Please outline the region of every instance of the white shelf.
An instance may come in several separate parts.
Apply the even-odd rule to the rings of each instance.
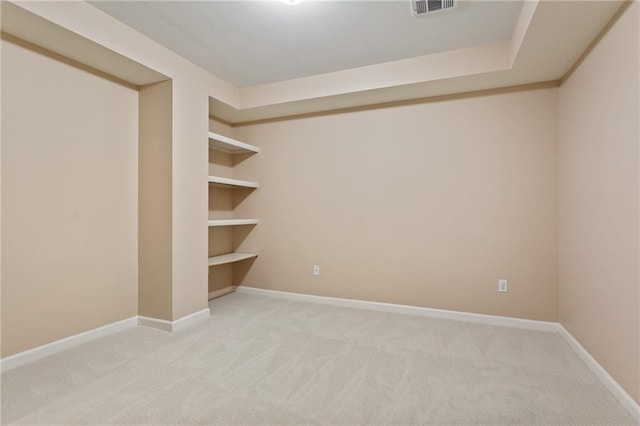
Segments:
[[[258,188],[259,184],[255,182],[246,181],[234,179],[215,176],[209,176],[208,181],[213,184],[218,186],[225,187],[235,187],[254,188]]]
[[[217,220],[208,220],[208,227],[234,226],[243,225],[254,225],[259,223],[258,219],[219,219]]]
[[[231,263],[240,261],[252,258],[257,257],[257,254],[239,253],[230,253],[228,254],[220,255],[208,258],[208,265],[213,266]]]
[[[259,148],[254,146],[213,132],[209,132],[209,148],[222,152],[233,154],[244,153],[259,153]]]

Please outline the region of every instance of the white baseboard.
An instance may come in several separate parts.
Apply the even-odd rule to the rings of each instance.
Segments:
[[[210,317],[210,308],[206,308],[191,314],[183,317],[177,320],[173,321],[173,331],[178,331],[189,327],[194,324],[204,320]]]
[[[172,321],[155,318],[143,316],[137,316],[137,325],[142,326],[149,327],[166,331],[172,331],[173,327],[173,323]]]
[[[568,344],[576,353],[593,373],[602,383],[616,399],[629,413],[633,417],[636,422],[640,423],[640,407],[636,402],[618,383],[591,355],[561,324],[558,324],[560,334]]]
[[[166,331],[179,331],[207,318],[210,316],[210,311],[208,307],[202,310],[173,321],[166,320],[142,316],[138,316],[138,325],[150,327]]]
[[[326,304],[336,306],[364,309],[413,315],[478,323],[524,329],[544,331],[559,332],[559,323],[480,314],[429,308],[367,301],[292,293],[273,290],[253,288],[253,287],[238,286],[235,291],[239,293],[258,294],[290,300]]]
[[[208,299],[211,300],[225,295],[234,292],[236,288],[236,286],[229,286],[224,288],[214,291],[208,293]]]
[[[554,332],[559,333],[569,345],[616,399],[630,414],[640,424],[640,406],[564,327],[558,323],[487,315],[411,306],[300,294],[241,286],[231,286],[211,293],[218,293],[216,297],[233,292],[264,295],[283,299],[348,307],[455,320],[523,329]],[[207,308],[174,321],[138,316],[132,317],[71,336],[0,359],[0,371],[6,371],[63,351],[106,335],[139,325],[151,327],[167,331],[179,331],[210,317],[210,309]]]
[[[6,357],[0,360],[0,371],[7,371],[43,358],[55,354],[101,337],[110,334],[129,328],[137,326],[139,319],[135,316],[74,335],[37,347]]]
[[[74,335],[0,359],[0,371],[7,371],[27,364],[96,339],[103,336],[117,332],[122,330],[140,325],[153,327],[168,331],[176,331],[184,329],[209,317],[211,312],[207,308],[186,316],[175,321],[169,321],[141,316],[135,316]]]
[[[560,323],[486,315],[429,308],[338,298],[293,293],[242,286],[237,286],[236,293],[257,294],[289,300],[325,304],[336,306],[382,311],[436,318],[456,320],[477,323],[523,329],[553,332],[558,333],[564,339],[609,391],[630,414],[640,424],[640,407],[630,395],[625,391],[569,332]]]

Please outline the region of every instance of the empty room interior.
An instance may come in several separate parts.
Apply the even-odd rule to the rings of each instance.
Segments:
[[[5,1],[0,2],[1,34],[0,420],[2,424],[430,425],[638,425],[640,419],[640,1],[460,0],[87,1]]]

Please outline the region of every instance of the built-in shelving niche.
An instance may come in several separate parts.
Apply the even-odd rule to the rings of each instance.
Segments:
[[[218,133],[209,132],[209,219],[208,223],[209,231],[209,257],[208,261],[209,269],[209,297],[212,298],[228,293],[231,287],[238,284],[239,275],[245,274],[259,253],[250,253],[236,252],[237,248],[253,229],[259,225],[259,219],[250,217],[237,217],[235,210],[238,203],[259,188],[259,183],[241,179],[235,176],[234,167],[239,161],[250,161],[252,156],[260,152],[260,148]]]

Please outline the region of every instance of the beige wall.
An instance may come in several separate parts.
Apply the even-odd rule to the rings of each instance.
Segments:
[[[133,90],[4,40],[2,44],[2,259],[2,357],[137,314],[137,92]]]
[[[139,110],[138,114],[139,136],[138,141],[139,161],[138,176],[139,182],[138,203],[138,315],[167,320],[171,320],[173,315],[172,300],[172,139],[172,84],[171,80],[142,87],[139,91]]]
[[[237,216],[257,217],[262,221],[240,246],[241,251],[258,251],[260,255],[242,281],[245,285],[286,291],[544,320],[557,320],[557,182],[558,88],[544,89],[453,99],[436,102],[236,127],[235,137],[263,148],[259,154],[237,165],[234,172],[246,179],[260,181],[261,187],[236,207]],[[497,279],[509,279],[509,294],[497,293]],[[312,277],[313,264],[321,265],[321,277]]]
[[[212,96],[232,104],[237,104],[237,89],[162,46],[107,15],[85,2],[21,2],[19,7],[90,40],[95,43],[147,67],[172,79],[172,159],[171,182],[172,204],[171,208],[172,312],[171,319],[177,319],[207,308],[207,142],[208,98]]]
[[[639,305],[639,255],[639,141],[638,121],[640,116],[639,101],[639,7],[637,2],[626,11],[560,89],[560,143],[559,182],[560,210],[559,317],[562,324],[626,390],[636,401],[640,401]]]
[[[175,320],[207,308],[207,207],[208,103],[206,85],[194,75],[182,73],[181,78],[173,78],[173,133],[172,174],[173,210],[172,233],[173,245],[172,249],[173,269],[172,275],[173,287],[173,319]]]
[[[84,2],[49,3],[45,2],[27,2],[19,6],[49,21],[111,50],[168,76],[172,81],[171,114],[170,189],[167,193],[171,194],[170,221],[163,221],[154,229],[149,227],[146,235],[161,234],[170,240],[169,255],[170,265],[165,265],[171,276],[162,273],[163,281],[170,284],[170,305],[168,314],[166,307],[167,291],[155,292],[153,279],[146,282],[151,290],[144,294],[158,297],[142,304],[140,314],[155,316],[165,319],[177,319],[207,308],[207,138],[208,96],[235,101],[238,90]],[[74,327],[66,327],[66,318],[49,318],[47,325],[50,330],[36,332],[47,337],[22,349],[29,349],[37,344],[50,342],[97,326],[93,321],[87,321]],[[79,106],[87,97],[92,101],[77,107],[90,119],[84,120],[92,124],[104,114],[101,108],[93,108],[95,97],[72,93],[74,97],[79,97]],[[75,117],[71,115],[60,120],[54,128],[59,132],[66,132]],[[137,124],[137,103],[132,111],[116,107],[112,108]],[[23,303],[7,291],[2,299],[5,306]],[[55,85],[55,80],[49,73],[43,73],[42,81]],[[129,301],[124,301],[111,315],[115,316]],[[11,226],[13,218],[3,217],[3,223]],[[137,152],[137,134],[130,148]],[[145,223],[158,217],[150,217],[145,214]],[[127,234],[135,236],[136,230],[126,230]],[[3,267],[7,264],[9,257],[2,258]],[[136,264],[135,251],[130,259]],[[126,249],[119,254],[132,255]],[[2,56],[6,63],[13,58]],[[88,52],[89,56],[101,54],[97,52]],[[108,113],[104,120],[108,121],[112,118]],[[19,62],[15,68],[24,68]],[[118,177],[127,178],[126,172]],[[135,175],[130,181],[138,182]],[[126,206],[117,212],[127,211]],[[103,132],[102,125],[96,131]],[[46,102],[56,102],[53,98]],[[138,304],[134,297],[133,304]]]

